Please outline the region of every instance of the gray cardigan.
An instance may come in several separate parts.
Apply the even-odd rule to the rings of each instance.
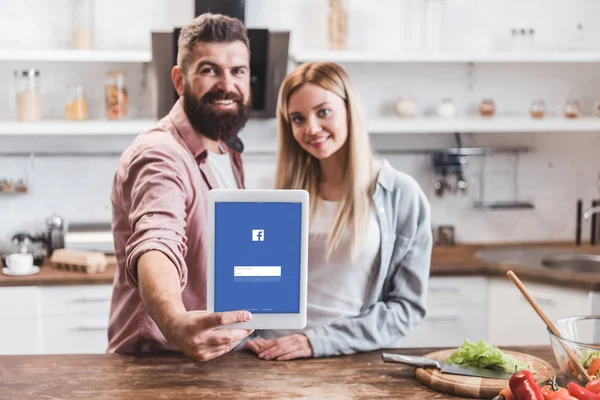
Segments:
[[[367,299],[358,317],[341,319],[329,324],[304,332],[310,342],[313,349],[314,357],[319,357],[369,351],[387,347],[396,343],[414,328],[425,316],[432,246],[432,235],[429,203],[418,183],[410,176],[394,169],[388,162],[384,160],[379,171],[373,200],[376,208],[381,235],[381,242],[379,256],[379,268],[372,273],[368,286]]]

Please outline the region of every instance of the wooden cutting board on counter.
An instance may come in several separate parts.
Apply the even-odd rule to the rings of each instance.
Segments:
[[[441,373],[440,370],[433,368],[417,368],[415,372],[417,380],[424,385],[434,390],[444,393],[468,398],[491,399],[498,395],[501,390],[508,386],[508,380],[493,379],[447,374]],[[544,383],[555,376],[555,370],[549,363],[541,359],[527,354],[505,350],[501,350],[506,354],[512,356],[516,359],[524,363],[532,366],[535,371],[534,376],[538,383]],[[448,349],[439,351],[422,356],[441,361],[445,361],[457,349]]]

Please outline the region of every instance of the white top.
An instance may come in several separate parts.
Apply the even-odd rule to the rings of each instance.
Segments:
[[[370,210],[367,227],[364,232],[361,247],[354,262],[350,259],[350,236],[349,231],[345,234],[337,250],[326,260],[327,245],[326,240],[333,223],[338,204],[337,202],[323,201],[323,206],[310,221],[308,259],[307,318],[307,324],[305,330],[264,330],[260,332],[260,337],[273,338],[300,332],[328,324],[337,319],[354,317],[360,314],[361,309],[366,301],[369,278],[377,261],[380,247],[380,229],[374,207]]]
[[[235,177],[229,153],[221,154],[208,151],[207,161],[221,189],[237,189],[239,188]]]

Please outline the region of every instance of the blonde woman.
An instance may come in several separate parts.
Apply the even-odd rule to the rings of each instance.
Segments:
[[[432,244],[429,203],[417,182],[411,177],[392,168],[387,161],[375,162],[370,147],[363,110],[357,93],[344,70],[334,63],[309,63],[300,66],[283,81],[278,100],[279,145],[275,187],[282,189],[306,189],[310,195],[310,219],[307,327],[301,331],[271,330],[258,331],[243,346],[265,360],[287,360],[304,357],[316,357],[354,353],[392,346],[412,330],[423,318],[426,312],[426,301]]]

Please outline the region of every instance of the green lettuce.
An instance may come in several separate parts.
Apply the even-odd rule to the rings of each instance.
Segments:
[[[486,368],[500,370],[510,373],[514,373],[520,370],[528,370],[532,371],[531,367],[504,353],[498,348],[489,344],[485,340],[480,340],[473,343],[467,339],[445,362],[449,364],[455,364],[463,366],[469,366],[481,368]]]
[[[582,365],[587,369],[590,365],[591,361],[595,359],[596,358],[600,358],[600,351],[593,351],[585,350],[587,351],[583,351],[583,354],[581,358]]]

